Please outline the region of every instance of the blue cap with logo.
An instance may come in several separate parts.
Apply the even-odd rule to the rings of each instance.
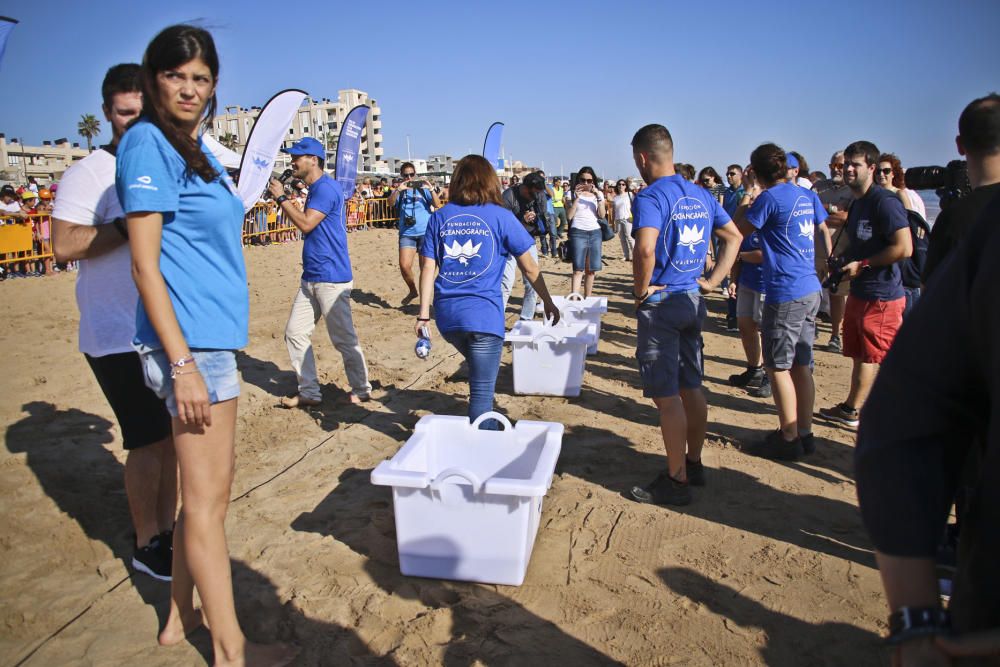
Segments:
[[[310,137],[305,137],[287,148],[281,149],[281,152],[294,156],[301,155],[312,155],[318,157],[322,160],[325,160],[326,154],[324,147],[317,139]]]
[[[786,163],[788,168],[799,168],[800,166],[798,161],[796,157],[789,151],[786,155]]]

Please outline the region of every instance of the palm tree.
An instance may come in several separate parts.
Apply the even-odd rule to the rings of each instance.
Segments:
[[[238,138],[235,134],[229,133],[224,133],[219,138],[219,143],[226,147],[234,151],[238,149],[239,142]]]
[[[78,134],[86,138],[88,150],[92,150],[92,138],[97,136],[100,132],[100,122],[93,114],[85,114],[81,116],[81,120],[78,124]]]

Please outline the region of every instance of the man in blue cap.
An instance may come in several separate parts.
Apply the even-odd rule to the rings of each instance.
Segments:
[[[282,151],[292,156],[293,177],[303,180],[310,190],[303,210],[299,210],[285,193],[283,184],[272,178],[268,188],[286,219],[303,233],[303,272],[300,286],[293,303],[285,331],[285,339],[291,363],[298,380],[297,393],[282,400],[281,406],[288,408],[317,406],[322,401],[311,340],[311,335],[320,316],[325,320],[331,341],[342,356],[351,391],[349,395],[352,404],[369,400],[371,391],[365,359],[354,328],[351,312],[351,296],[353,277],[347,245],[346,227],[343,210],[344,198],[340,185],[324,171],[326,152],[322,144],[314,138],[306,137]]]

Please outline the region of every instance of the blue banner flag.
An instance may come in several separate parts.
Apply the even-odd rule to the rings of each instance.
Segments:
[[[363,135],[363,130],[370,107],[366,105],[358,105],[348,113],[342,125],[337,145],[335,168],[336,180],[340,183],[345,200],[353,196],[358,167],[358,156]]]
[[[504,125],[502,122],[495,122],[489,128],[486,134],[482,155],[487,160],[497,169],[503,169],[503,164],[500,158],[501,149]]]
[[[8,38],[10,33],[18,21],[7,17],[0,17],[0,65],[2,65]]]

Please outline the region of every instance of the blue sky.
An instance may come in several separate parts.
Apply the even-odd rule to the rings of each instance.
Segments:
[[[610,177],[635,173],[628,144],[634,131],[647,122],[664,123],[674,135],[677,160],[721,170],[730,162],[746,162],[753,147],[767,140],[804,154],[812,168],[825,170],[832,151],[862,137],[900,155],[905,165],[942,164],[953,157],[958,114],[969,100],[1000,88],[1000,3],[995,0],[884,2],[705,3],[652,0],[645,2],[356,2],[232,3],[179,0],[169,3],[118,2],[4,2],[0,13],[21,21],[12,33],[0,71],[0,131],[31,144],[66,136],[77,141],[76,124],[83,113],[100,114],[99,84],[109,64],[140,60],[147,42],[165,25],[197,19],[214,33],[221,56],[219,104],[260,105],[279,89],[298,86],[316,97],[334,97],[338,89],[359,87],[381,104],[386,156],[405,156],[408,134],[414,156],[479,152],[487,126],[497,119],[506,123],[505,146],[508,156],[567,173],[586,163]]]

